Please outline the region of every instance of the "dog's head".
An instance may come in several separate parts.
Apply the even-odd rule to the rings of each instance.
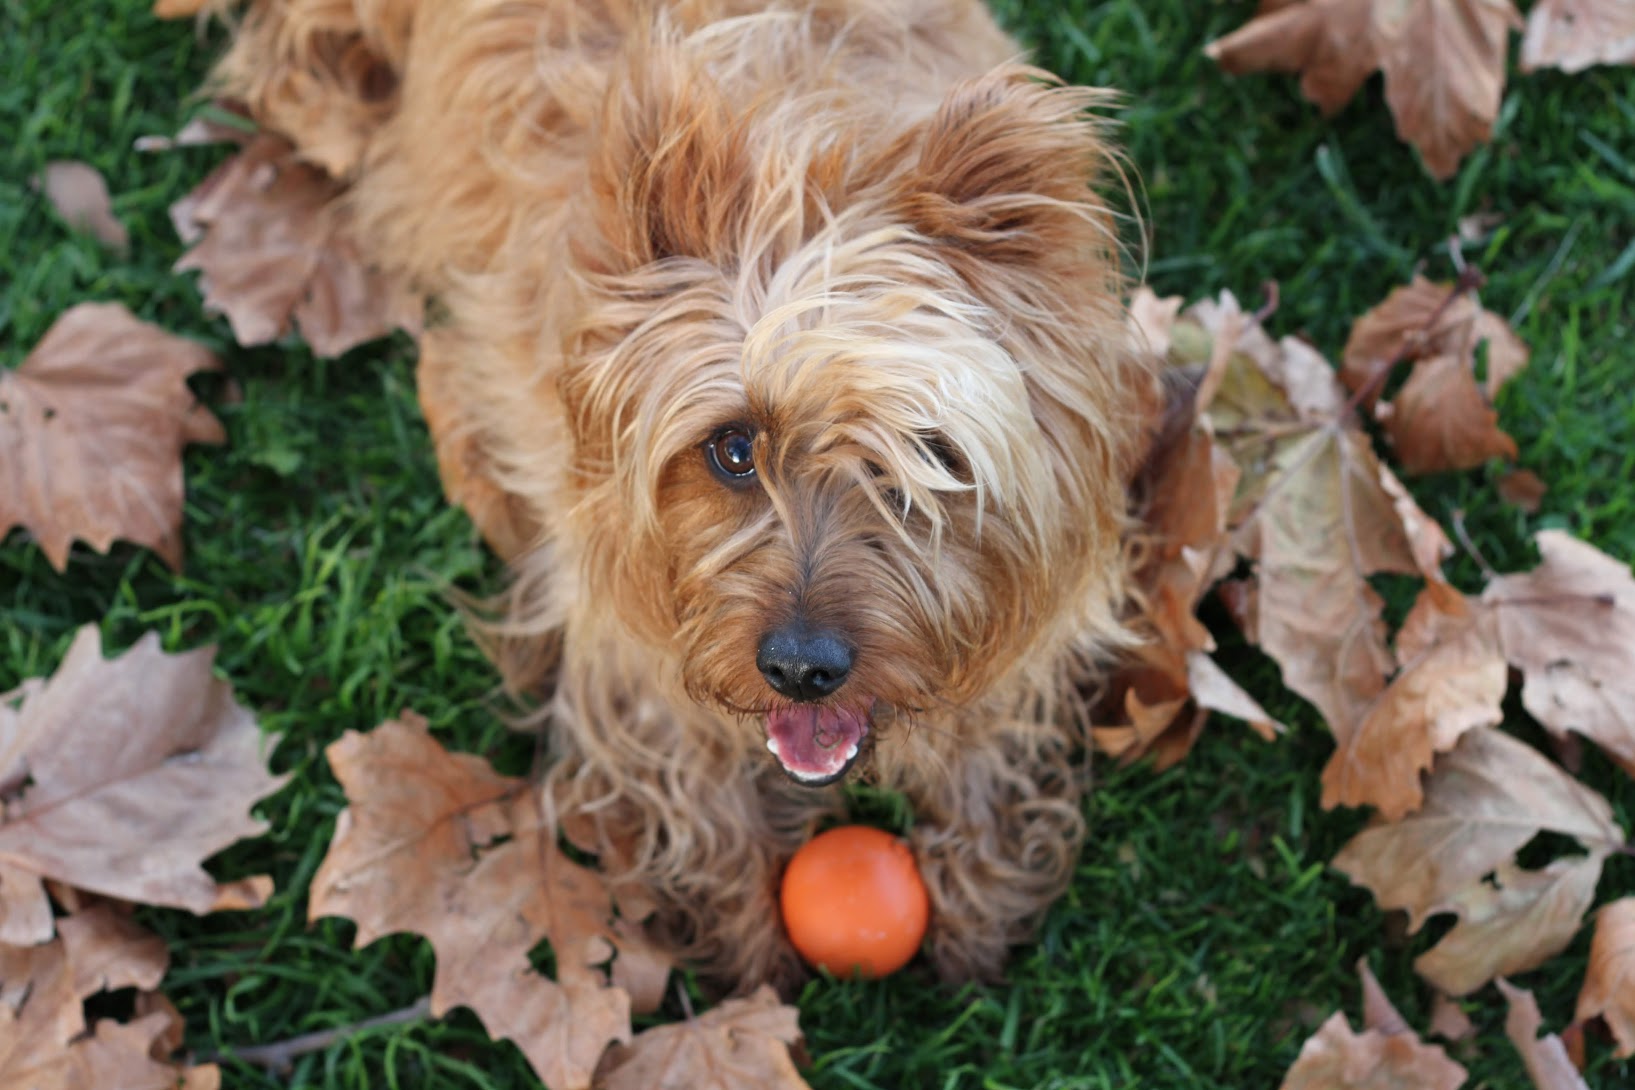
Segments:
[[[1084,112],[1090,93],[1051,86],[1016,68],[958,87],[933,114],[894,133],[869,132],[833,103],[776,103],[746,111],[699,83],[624,92],[608,109],[588,207],[572,253],[584,295],[561,392],[574,430],[580,498],[573,517],[593,595],[639,638],[673,653],[689,695],[761,728],[785,769],[802,782],[825,783],[844,775],[876,720],[941,712],[983,700],[1074,639],[1114,638],[1127,463],[1142,421],[1140,366],[1125,340],[1112,218],[1089,188],[1108,155]]]

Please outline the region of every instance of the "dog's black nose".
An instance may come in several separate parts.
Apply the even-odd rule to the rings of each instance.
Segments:
[[[784,696],[797,701],[816,701],[837,691],[845,681],[853,664],[852,652],[833,632],[808,627],[798,621],[766,633],[760,642],[756,662],[758,668],[773,689]]]

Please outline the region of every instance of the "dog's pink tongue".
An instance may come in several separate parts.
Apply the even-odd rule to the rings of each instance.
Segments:
[[[801,705],[769,712],[766,722],[769,749],[792,776],[803,782],[821,783],[839,775],[856,755],[868,728],[867,715],[859,711],[811,705]]]

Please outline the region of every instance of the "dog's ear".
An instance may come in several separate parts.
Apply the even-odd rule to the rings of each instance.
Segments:
[[[607,272],[628,272],[667,257],[694,257],[717,262],[732,258],[738,218],[744,213],[752,184],[745,130],[718,86],[672,43],[657,41],[627,50],[626,61],[610,85],[619,89],[604,102],[589,168],[591,214],[599,240],[606,248],[599,262]]]
[[[905,135],[912,167],[895,179],[895,200],[900,216],[921,235],[988,262],[1023,265],[1061,260],[1082,262],[1085,241],[1112,250],[1113,218],[1092,188],[1114,160],[1089,109],[1106,102],[1106,92],[1062,86],[1041,70],[1009,65],[952,89],[936,113]]]

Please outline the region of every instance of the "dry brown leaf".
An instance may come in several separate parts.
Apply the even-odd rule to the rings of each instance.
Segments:
[[[334,202],[342,187],[318,169],[298,161],[289,143],[270,134],[259,134],[172,208],[171,215],[184,242],[198,243],[176,263],[177,270],[197,269],[207,306],[225,313],[241,346],[274,342],[294,324],[316,355],[332,357],[400,327],[418,332],[421,302],[408,287],[363,264]]]
[[[1391,440],[1401,468],[1410,475],[1474,468],[1493,458],[1514,459],[1518,453],[1515,441],[1498,427],[1498,416],[1485,399],[1467,362],[1453,356],[1435,356],[1419,362],[1393,402],[1379,405],[1378,415]]]
[[[1338,736],[1351,730],[1382,690],[1396,663],[1385,644],[1381,600],[1367,580],[1379,572],[1419,573],[1440,582],[1439,562],[1452,548],[1435,524],[1421,512],[1375,457],[1369,442],[1344,412],[1345,399],[1328,364],[1302,343],[1288,338],[1273,347],[1256,326],[1247,328],[1241,341],[1249,347],[1235,355],[1208,413],[1220,441],[1243,471],[1231,515],[1237,551],[1255,562],[1257,589],[1246,635],[1279,662],[1286,685],[1315,704]]]
[[[220,1085],[220,1070],[214,1065],[186,1068],[152,1058],[153,1047],[169,1030],[168,1016],[157,1012],[124,1024],[104,1019],[95,1024],[90,1035],[11,1071],[0,1060],[0,1090],[85,1090],[89,1088],[117,1088],[121,1090],[216,1090]],[[0,1038],[7,1028],[5,1012],[0,1010]]]
[[[1435,987],[1452,996],[1469,995],[1493,978],[1534,969],[1565,949],[1576,934],[1592,903],[1602,868],[1601,854],[1557,860],[1538,871],[1525,871],[1509,863],[1499,865],[1492,880],[1485,880],[1456,893],[1439,907],[1459,915],[1459,922],[1437,945],[1414,961],[1416,970]]]
[[[1421,773],[1430,767],[1435,754],[1451,749],[1468,729],[1500,724],[1508,673],[1498,638],[1497,623],[1490,610],[1459,595],[1423,590],[1397,637],[1397,656],[1404,666],[1353,730],[1339,736],[1339,746],[1323,772],[1323,807],[1372,805],[1386,821],[1395,821],[1419,807],[1422,799]]]
[[[1490,399],[1527,364],[1530,352],[1504,319],[1483,309],[1471,293],[1459,291],[1455,284],[1434,282],[1418,275],[1408,285],[1394,289],[1387,298],[1354,322],[1342,356],[1341,380],[1353,393],[1376,383],[1380,372],[1397,360],[1414,360],[1450,355],[1474,362],[1478,346],[1486,345],[1488,360],[1487,378],[1481,390]],[[1371,406],[1379,394],[1376,388],[1362,403]]]
[[[1510,30],[1522,28],[1521,17],[1509,0],[1413,0],[1406,5],[1393,1],[1376,5],[1375,29],[1381,43],[1386,101],[1394,117],[1399,137],[1418,148],[1430,173],[1441,181],[1453,176],[1465,154],[1490,138],[1503,93]]]
[[[595,1085],[601,1090],[806,1090],[808,1084],[800,1077],[790,1050],[800,1039],[797,1008],[780,1004],[771,988],[764,986],[749,997],[729,1000],[693,1020],[646,1029],[629,1043],[612,1049]]]
[[[1244,720],[1263,740],[1271,741],[1288,729],[1268,714],[1252,697],[1232,680],[1208,655],[1195,651],[1188,655],[1188,681],[1193,699],[1200,707]]]
[[[1360,958],[1356,965],[1363,991],[1363,1020],[1365,1029],[1379,1032],[1388,1036],[1400,1035],[1411,1032],[1407,1022],[1391,1002],[1368,965],[1366,958]]]
[[[111,199],[105,179],[96,169],[85,163],[74,161],[53,161],[47,163],[42,173],[35,181],[59,215],[72,230],[88,232],[103,245],[123,255],[129,248],[129,232],[113,212]]]
[[[1627,1059],[1635,1054],[1635,897],[1625,897],[1599,909],[1589,957],[1589,966],[1577,1002],[1574,1021],[1582,1023],[1598,1016],[1605,1020],[1617,1043],[1616,1056]]]
[[[1515,469],[1502,474],[1496,482],[1496,491],[1504,502],[1518,508],[1526,514],[1534,514],[1540,509],[1544,497],[1548,491],[1548,486],[1536,473],[1526,469]]]
[[[1524,744],[1491,728],[1468,731],[1450,753],[1439,759],[1427,785],[1422,808],[1398,822],[1374,825],[1351,840],[1334,860],[1334,866],[1373,892],[1382,908],[1407,910],[1410,933],[1417,932],[1430,915],[1453,911],[1461,923],[1416,963],[1445,993],[1464,994],[1507,966],[1539,963],[1565,945],[1590,901],[1603,858],[1624,842],[1607,802]],[[1522,871],[1514,865],[1514,853],[1543,829],[1575,838],[1590,850],[1590,856],[1560,860],[1541,871]],[[1496,872],[1497,884],[1485,877]]]
[[[1419,148],[1429,171],[1440,180],[1452,176],[1464,154],[1489,137],[1502,94],[1508,30],[1521,27],[1520,17],[1509,0],[1305,0],[1264,11],[1244,27],[1206,46],[1206,53],[1230,73],[1270,70],[1301,73],[1301,91],[1328,114],[1346,104],[1376,67],[1384,73],[1386,95],[1399,135]]]
[[[1526,709],[1558,738],[1572,730],[1589,738],[1635,776],[1635,581],[1626,565],[1561,531],[1548,530],[1535,535],[1543,560],[1532,572],[1495,578],[1482,596],[1498,616],[1502,644],[1509,663],[1524,674],[1522,697]]]
[[[1520,69],[1526,73],[1542,67],[1556,67],[1570,73],[1601,64],[1635,64],[1635,5],[1626,0],[1538,0],[1529,11],[1520,57]]]
[[[1187,703],[1184,696],[1149,704],[1142,697],[1136,685],[1132,683],[1124,692],[1122,725],[1092,727],[1092,738],[1098,750],[1124,762],[1133,761],[1150,752],[1175,722]]]
[[[1515,457],[1515,442],[1499,428],[1491,403],[1498,390],[1527,364],[1529,351],[1507,324],[1458,287],[1417,277],[1355,322],[1343,356],[1342,380],[1368,404],[1375,404],[1384,373],[1398,360],[1419,360],[1394,402],[1374,406],[1391,439],[1403,468],[1412,474],[1471,468],[1492,457]],[[1482,385],[1476,379],[1478,345],[1487,346],[1487,379]]]
[[[104,661],[95,625],[80,629],[61,666],[47,682],[27,693],[13,724],[15,738],[0,738],[0,753],[13,755],[27,771],[28,784],[6,798],[0,830],[0,861],[11,875],[21,872],[120,899],[205,913],[216,909],[226,888],[238,900],[255,887],[237,883],[222,888],[202,869],[201,861],[240,839],[264,832],[265,823],[248,815],[248,808],[282,783],[263,766],[264,742],[252,715],[233,700],[230,686],[212,677],[213,648],[166,655],[152,632],[119,658]],[[45,892],[36,884],[28,891],[36,903],[17,921],[4,920],[5,941],[41,942],[50,937],[50,918],[37,910]]]
[[[1469,1039],[1475,1035],[1476,1029],[1468,1016],[1456,1001],[1450,997],[1439,992],[1433,996],[1431,1016],[1428,1032],[1442,1037],[1451,1042],[1461,1042]]]
[[[1232,557],[1220,543],[1222,525],[1234,528],[1234,550],[1256,562],[1256,581],[1235,590],[1255,608],[1236,611],[1246,635],[1279,661],[1286,685],[1317,705],[1337,734],[1350,729],[1383,687],[1395,664],[1385,643],[1380,601],[1367,579],[1380,571],[1418,573],[1441,584],[1439,565],[1452,546],[1375,457],[1366,436],[1356,428],[1331,366],[1308,345],[1291,337],[1274,343],[1228,292],[1216,300],[1193,305],[1169,328],[1171,361],[1178,366],[1204,366],[1214,382],[1205,412],[1206,428],[1176,460],[1187,476],[1161,480],[1155,494],[1174,493],[1173,505],[1191,521],[1175,520],[1173,533],[1188,544],[1149,585],[1149,610],[1175,664],[1212,643],[1191,614],[1204,590],[1231,569]],[[1186,685],[1164,693],[1150,687],[1142,694],[1149,705],[1166,696],[1186,695]],[[1164,673],[1185,678],[1172,663]]]
[[[1281,1090],[1457,1090],[1466,1080],[1466,1070],[1449,1058],[1440,1046],[1425,1044],[1410,1034],[1388,1034],[1373,1029],[1357,1035],[1348,1025],[1344,1013],[1336,1012],[1304,1045],[1281,1085]]]
[[[349,733],[328,749],[329,761],[350,799],[327,855],[312,885],[311,917],[342,915],[357,921],[360,947],[389,932],[410,931],[427,936],[437,954],[437,971],[431,998],[434,1016],[461,1005],[473,1009],[493,1037],[515,1040],[550,1090],[587,1087],[608,1042],[629,1040],[630,997],[609,983],[605,964],[610,958],[639,960],[655,956],[651,947],[621,942],[611,897],[598,875],[571,862],[544,832],[534,791],[524,781],[498,776],[480,758],[443,751],[419,717],[407,713],[367,734]],[[527,955],[542,938],[549,939],[558,966],[555,982],[531,969]]]
[[[1215,443],[1198,415],[1198,399],[1189,379],[1173,384],[1168,426],[1162,427],[1142,475],[1142,554],[1134,579],[1140,609],[1135,625],[1144,639],[1132,662],[1115,680],[1102,711],[1113,722],[1092,731],[1098,748],[1128,763],[1152,752],[1161,770],[1184,758],[1213,710],[1243,718],[1268,741],[1284,729],[1207,657],[1215,641],[1194,614],[1207,589],[1233,567],[1234,556],[1227,532],[1227,516],[1240,474],[1235,464]],[[1138,291],[1136,301],[1146,300],[1138,320],[1150,327],[1145,335],[1168,347],[1179,300],[1162,301]],[[1195,322],[1180,327],[1190,346],[1176,353],[1176,367],[1189,368],[1188,350],[1209,354],[1214,350]]]
[[[1590,1090],[1572,1063],[1561,1039],[1554,1034],[1539,1038],[1538,1032],[1542,1024],[1542,1017],[1531,991],[1515,987],[1501,978],[1496,984],[1510,1006],[1505,1025],[1506,1034],[1522,1056],[1527,1071],[1537,1090]]]
[[[16,371],[0,370],[0,535],[21,524],[33,534],[55,570],[66,570],[71,543],[78,538],[102,553],[118,538],[151,547],[175,569],[183,561],[180,529],[184,491],[180,452],[189,443],[218,443],[226,438],[219,422],[199,405],[185,383],[188,376],[220,365],[204,347],[157,329],[115,304],[81,304],[64,313]]]
[[[1153,356],[1161,360],[1170,352],[1170,332],[1185,302],[1181,296],[1160,297],[1144,284],[1133,292],[1128,308],[1130,322]]]
[[[173,1090],[183,1078],[187,1087],[205,1090],[218,1084],[219,1076],[213,1067],[182,1071],[166,1060],[173,1048],[177,1023],[173,1006],[142,1001],[161,980],[169,958],[164,943],[105,904],[61,919],[56,939],[33,947],[0,946],[0,1088],[11,1090],[79,1090],[108,1087]],[[105,1020],[87,1028],[83,1002],[92,996],[125,988],[139,989],[139,1018],[124,1025]]]

